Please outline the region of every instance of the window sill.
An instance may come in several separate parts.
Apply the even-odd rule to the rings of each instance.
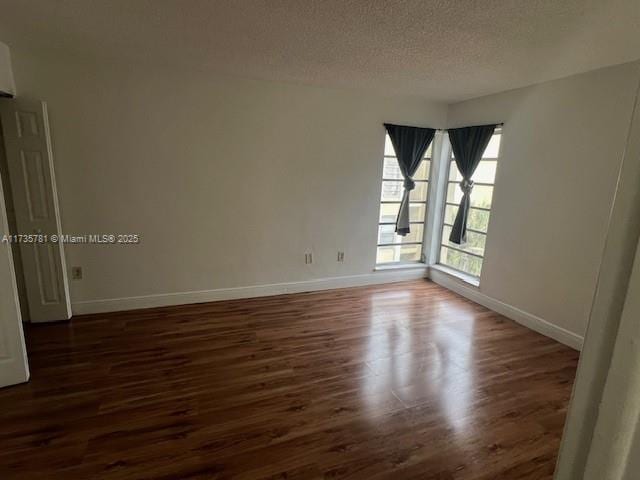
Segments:
[[[479,287],[479,278],[467,274],[445,266],[440,264],[430,265],[430,269],[432,269],[444,273],[448,275],[456,278],[466,283],[475,287]]]
[[[374,266],[374,271],[385,271],[393,270],[416,269],[426,269],[427,265],[424,263],[406,263],[402,264],[380,265]]]

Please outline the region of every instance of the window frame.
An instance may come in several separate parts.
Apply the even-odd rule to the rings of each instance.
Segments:
[[[453,152],[449,143],[447,150],[443,148],[443,155],[440,167],[443,168],[444,178],[442,183],[438,185],[441,190],[439,197],[441,197],[440,216],[437,222],[435,238],[436,242],[435,265],[458,272],[463,276],[467,276],[479,282],[481,278],[489,235],[491,219],[491,212],[493,208],[493,199],[495,192],[498,168],[501,158],[503,138],[503,129],[501,124],[495,129],[493,135],[500,135],[500,143],[498,149],[497,157],[482,158],[481,161],[496,161],[496,171],[493,183],[481,182],[474,182],[474,186],[490,186],[493,188],[492,195],[491,207],[471,207],[469,208],[489,212],[489,218],[487,222],[487,228],[485,232],[467,227],[467,231],[485,236],[485,245],[483,254],[481,255],[448,245],[443,240],[444,228],[453,226],[446,223],[446,210],[447,206],[459,207],[459,204],[452,203],[447,201],[448,189],[450,184],[456,184],[460,182],[450,180],[450,175],[451,165],[453,161]],[[442,250],[443,247],[458,251],[464,254],[480,258],[482,261],[480,269],[480,274],[476,276],[468,272],[441,262]]]
[[[409,221],[410,225],[422,225],[422,235],[419,242],[385,243],[378,243],[379,238],[380,226],[387,225],[391,225],[395,226],[395,222],[380,222],[380,213],[383,204],[400,204],[402,201],[382,201],[383,194],[384,182],[403,182],[403,179],[391,178],[385,178],[384,173],[384,164],[386,159],[393,159],[397,161],[397,155],[387,155],[383,146],[382,165],[382,173],[379,184],[380,186],[378,205],[378,221],[376,225],[376,239],[374,269],[378,269],[407,267],[427,265],[427,256],[425,252],[426,244],[428,233],[430,198],[432,194],[432,181],[434,161],[436,147],[435,143],[436,141],[435,136],[422,159],[422,162],[429,161],[429,171],[426,179],[414,179],[415,184],[424,183],[427,185],[427,193],[424,201],[409,201],[410,205],[413,204],[424,205],[424,216],[421,221]],[[420,256],[419,260],[402,261],[378,263],[378,248],[388,246],[401,246],[404,245],[420,245]],[[388,134],[385,130],[384,138],[385,146],[388,138]],[[431,150],[431,156],[426,156],[428,151]]]

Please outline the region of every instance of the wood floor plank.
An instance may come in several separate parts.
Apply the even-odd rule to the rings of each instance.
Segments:
[[[0,479],[258,479],[445,479],[468,480],[511,479],[551,480],[578,359],[578,353],[430,282],[416,281],[386,285],[76,317],[68,324],[27,326],[26,331],[32,375],[31,383],[0,390]]]

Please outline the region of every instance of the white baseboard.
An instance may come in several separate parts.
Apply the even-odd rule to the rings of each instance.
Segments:
[[[426,277],[427,267],[378,271],[366,274],[326,278],[295,282],[215,289],[211,290],[183,292],[105,299],[72,302],[73,315],[112,312],[166,306],[189,304],[225,300],[237,299],[306,292],[367,285],[397,282],[418,279]]]
[[[468,299],[502,315],[528,328],[553,339],[576,350],[582,350],[583,337],[527,312],[488,296],[475,287],[445,272],[430,267],[429,272],[429,278],[436,283]]]
[[[71,302],[74,315],[111,312],[158,307],[267,296],[291,293],[298,293],[377,284],[389,283],[426,278],[426,268],[419,268],[378,271],[368,274],[326,278],[295,282],[260,285],[185,292]],[[535,331],[577,350],[582,350],[583,337],[553,324],[541,318],[488,296],[473,286],[442,271],[431,268],[428,275],[434,282],[523,325]]]

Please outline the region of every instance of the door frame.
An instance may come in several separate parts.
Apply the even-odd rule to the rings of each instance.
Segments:
[[[36,219],[25,219],[26,212],[31,210],[29,200],[23,197],[30,190],[24,191],[25,180],[21,175],[26,175],[24,167],[17,164],[23,148],[40,151],[43,174],[43,184],[46,191],[42,193],[49,205],[47,222],[54,222],[44,229],[44,234],[55,235],[62,239],[61,217],[56,182],[47,105],[43,100],[27,97],[15,97],[8,99],[3,99],[2,116],[7,123],[2,125],[8,178],[8,182],[11,187],[18,231],[13,233],[30,234],[36,232],[26,225]],[[21,254],[25,288],[29,306],[30,322],[34,323],[67,320],[72,316],[69,279],[67,270],[64,243],[61,239],[57,244],[17,244]],[[38,252],[42,253],[45,248],[45,257],[53,263],[49,266],[55,271],[54,287],[57,298],[55,305],[45,302],[43,296],[43,280],[38,276],[42,273],[38,268]],[[35,134],[20,135],[21,113],[25,113],[39,124]],[[39,285],[40,291],[33,285]]]
[[[620,164],[615,195],[609,218],[609,223],[586,333],[560,448],[554,480],[620,478],[620,468],[625,466],[627,459],[620,455],[625,449],[620,446],[619,439],[596,428],[606,417],[615,418],[620,412],[618,406],[606,405],[607,391],[606,386],[610,377],[615,377],[612,367],[616,352],[624,349],[628,339],[619,337],[625,303],[631,278],[634,261],[640,238],[640,83],[639,79],[628,129],[625,149]],[[596,468],[592,464],[594,459],[609,458],[609,462]],[[632,366],[628,366],[630,375],[637,375]]]
[[[0,242],[0,387],[27,382],[30,376],[19,301],[11,244],[4,242]],[[0,237],[9,233],[5,202],[4,191],[0,181]]]

